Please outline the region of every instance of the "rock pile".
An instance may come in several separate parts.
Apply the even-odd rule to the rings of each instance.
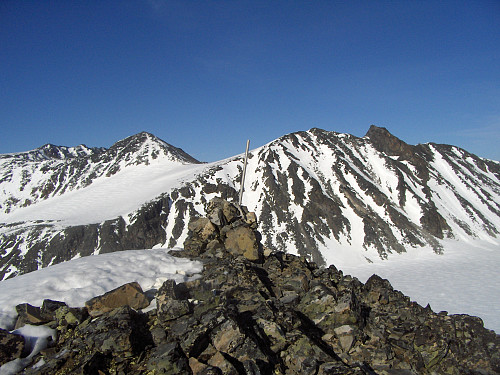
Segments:
[[[254,213],[249,213],[244,206],[240,210],[234,205],[229,202],[219,198],[214,198],[208,204],[206,218],[200,218],[191,222],[188,226],[190,235],[185,242],[182,256],[208,258],[214,257],[220,259],[225,258],[227,253],[237,257],[242,256],[247,259],[253,261],[258,261],[262,256],[262,247],[260,244],[260,234],[256,231],[257,227],[257,221]]]
[[[254,216],[225,201],[215,200],[210,203],[208,216],[190,224],[190,234],[179,256],[189,256],[204,260],[204,269],[199,279],[181,284],[169,280],[155,293],[156,309],[144,313],[131,307],[132,301],[142,301],[140,288],[135,284],[110,292],[87,303],[87,307],[77,309],[47,301],[55,310],[48,324],[59,331],[57,342],[36,357],[31,367],[25,370],[26,374],[242,374],[392,374],[500,374],[500,339],[494,332],[484,329],[481,319],[469,316],[435,313],[428,307],[424,308],[392,288],[389,282],[375,275],[364,284],[333,267],[320,268],[302,258],[284,253],[269,253],[261,249]],[[113,305],[109,310],[102,308],[106,301],[121,301],[122,306]],[[130,304],[125,297],[112,297],[116,293],[126,293],[130,298]]]

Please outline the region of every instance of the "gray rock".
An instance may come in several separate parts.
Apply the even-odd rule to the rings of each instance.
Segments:
[[[17,320],[15,326],[16,329],[28,324],[39,325],[48,322],[45,316],[43,316],[40,308],[27,303],[23,303],[25,304],[20,304],[16,306],[16,311],[18,314]]]
[[[153,351],[151,356],[147,363],[147,369],[155,374],[190,374],[190,368],[188,359],[185,356],[182,350],[177,342],[168,342],[170,343],[161,344]]]

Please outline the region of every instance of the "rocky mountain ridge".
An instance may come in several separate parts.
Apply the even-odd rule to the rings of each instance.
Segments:
[[[317,129],[289,134],[252,151],[248,162],[244,204],[257,214],[264,244],[277,250],[301,255],[318,264],[326,265],[335,263],[340,253],[350,252],[361,261],[383,258],[423,246],[432,247],[436,253],[443,253],[442,240],[482,239],[498,243],[500,223],[500,163],[478,157],[458,147],[431,143],[412,146],[394,136],[386,129],[372,126],[363,138]],[[192,171],[195,160],[166,146],[151,135],[142,133],[118,143],[113,152],[107,150],[108,159],[100,156],[95,164],[83,157],[76,157],[80,164],[78,173],[67,173],[67,166],[57,158],[35,186],[23,186],[21,177],[25,172],[21,163],[14,177],[7,167],[3,169],[2,189],[13,193],[2,202],[2,210],[13,210],[0,216],[0,278],[11,277],[79,256],[128,249],[183,246],[191,220],[205,215],[207,202],[216,195],[236,202],[241,181],[242,156],[204,165],[168,188],[160,189],[130,213],[91,224],[67,225],[63,220],[46,220],[33,214],[18,220],[23,199],[32,201],[30,208],[36,209],[42,200],[56,204],[56,196],[67,197],[70,189],[75,199],[80,191],[89,191],[118,170],[126,171],[139,167],[145,177],[144,186],[152,184],[150,171],[153,165],[172,162],[168,155],[174,154],[177,167]]]
[[[128,284],[88,301],[85,307],[69,307],[61,302],[46,300],[41,308],[25,304],[19,305],[17,326],[28,324],[44,324],[56,330],[57,334],[50,346],[34,357],[24,374],[236,374],[304,374],[309,375],[344,374],[368,375],[457,374],[500,374],[500,336],[484,328],[481,319],[465,315],[449,315],[445,312],[436,313],[428,306],[424,308],[393,288],[388,281],[374,275],[364,284],[333,267],[321,268],[304,258],[267,249],[261,242],[255,215],[221,199],[213,199],[207,206],[207,217],[192,221],[184,249],[174,253],[178,256],[187,256],[201,260],[205,264],[200,278],[180,284],[168,279],[158,291],[143,291],[137,283]],[[23,339],[5,331],[0,331],[3,362],[23,355]],[[140,312],[153,297],[156,304],[156,309]]]

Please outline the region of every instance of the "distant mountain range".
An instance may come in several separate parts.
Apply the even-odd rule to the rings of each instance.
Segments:
[[[274,249],[302,255],[322,265],[333,263],[338,256],[355,256],[365,261],[430,245],[438,254],[443,252],[443,239],[462,241],[478,239],[499,243],[500,215],[500,162],[484,159],[455,146],[430,143],[412,146],[397,138],[384,128],[371,126],[364,138],[317,129],[286,135],[250,152],[248,163],[243,204],[256,213],[263,244]],[[69,147],[46,145],[32,151],[0,155],[0,280],[81,256],[130,249],[152,248],[156,246],[181,247],[188,234],[188,224],[193,218],[205,215],[206,204],[216,195],[237,202],[243,165],[242,155],[212,163],[201,163],[183,151],[147,133],[143,132],[120,141],[109,148]]]

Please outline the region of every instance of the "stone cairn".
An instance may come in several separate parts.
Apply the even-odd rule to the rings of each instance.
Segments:
[[[260,235],[257,231],[257,222],[255,214],[247,210],[244,206],[238,208],[233,204],[220,198],[214,198],[209,203],[207,209],[207,217],[198,219],[193,221],[188,225],[189,235],[184,244],[184,250],[178,254],[187,257],[216,258],[221,259],[226,257],[228,253],[236,257],[241,256],[251,261],[258,261],[262,259],[262,247],[260,243]]]
[[[46,300],[41,308],[24,304],[18,306],[18,324],[46,324],[58,330],[57,340],[33,359],[32,365],[24,370],[26,374],[243,374],[308,374],[315,375],[338,374],[384,374],[388,375],[433,374],[500,374],[500,339],[495,333],[484,328],[480,318],[463,315],[449,315],[445,312],[434,313],[429,306],[424,308],[392,288],[388,281],[374,275],[364,284],[333,267],[319,268],[305,259],[281,252],[263,251],[254,215],[222,199],[214,199],[207,206],[208,217],[192,221],[184,250],[170,253],[202,260],[205,267],[199,279],[178,284],[169,279],[155,294],[156,308],[147,312],[140,312],[150,301],[137,283],[131,283],[88,301],[83,308],[69,307],[60,302]],[[0,331],[2,361],[23,355],[22,340],[7,332]]]

